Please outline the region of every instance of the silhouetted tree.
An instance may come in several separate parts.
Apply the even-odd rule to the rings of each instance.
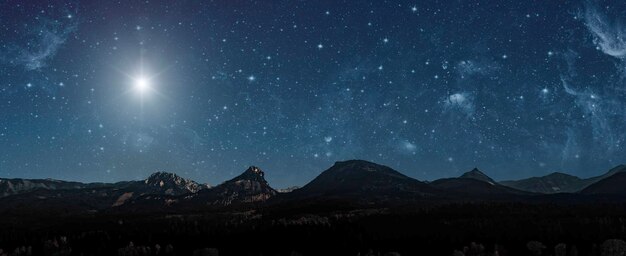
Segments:
[[[60,237],[51,239],[44,242],[44,255],[64,256],[71,255],[72,250],[68,242],[67,237],[63,236]]]
[[[193,252],[193,256],[219,256],[219,252],[217,249],[213,248],[205,248],[201,249],[198,249]]]
[[[22,246],[17,248],[16,248],[12,254],[9,255],[13,256],[28,256],[33,255],[32,252],[32,246]]]
[[[466,251],[466,255],[471,256],[482,256],[486,255],[485,247],[483,244],[472,242],[469,247],[469,251]]]
[[[465,256],[465,255],[462,251],[456,250],[455,250],[452,255],[453,256]]]
[[[527,243],[527,248],[531,254],[531,255],[535,256],[539,256],[542,255],[543,250],[547,247],[540,242],[536,241],[531,241]]]
[[[601,244],[601,256],[626,256],[626,244],[623,240],[617,239],[610,239]]]
[[[166,244],[165,250],[165,254],[170,255],[168,254],[172,254],[174,253],[174,249],[173,245],[169,244],[167,246]]]
[[[578,256],[578,250],[576,246],[574,245],[573,245],[570,250],[569,253],[569,255],[567,256]]]
[[[135,246],[132,241],[131,243],[130,241],[129,245],[123,248],[118,249],[118,255],[121,256],[144,256],[157,255],[156,251],[157,247],[155,245],[155,249],[153,249],[149,246]]]
[[[560,243],[556,245],[554,251],[555,249],[555,256],[567,256],[567,245],[563,243]]]

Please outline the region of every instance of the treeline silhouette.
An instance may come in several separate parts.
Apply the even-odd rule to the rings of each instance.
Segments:
[[[0,255],[299,255],[476,255],[554,255],[565,256],[588,255],[596,256],[626,255],[625,233],[626,229],[626,203],[570,203],[484,202],[463,202],[439,204],[421,204],[400,206],[350,207],[333,202],[314,205],[277,205],[270,207],[250,207],[218,211],[162,214],[90,214],[68,217],[46,216],[45,211],[32,218],[3,218],[0,222]]]

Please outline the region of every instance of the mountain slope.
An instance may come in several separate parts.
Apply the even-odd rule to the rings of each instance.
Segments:
[[[586,185],[588,186],[594,183],[612,176],[619,173],[623,173],[626,172],[626,165],[622,164],[612,168],[604,174],[599,176],[586,179],[584,180],[586,180],[588,184]]]
[[[277,189],[278,192],[281,193],[289,193],[300,188],[299,186],[292,186],[290,187],[289,187],[281,189]]]
[[[602,194],[621,195],[626,196],[626,172],[618,172],[608,177],[590,185],[581,191],[582,194]]]
[[[572,193],[580,190],[589,183],[578,177],[562,173],[555,172],[555,173],[540,177],[534,177],[520,180],[502,181],[500,184],[520,190],[546,194],[555,193]]]

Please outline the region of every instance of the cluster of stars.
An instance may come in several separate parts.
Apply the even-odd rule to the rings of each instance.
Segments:
[[[449,176],[476,166],[506,178],[507,171],[530,172],[565,170],[584,172],[594,165],[600,170],[623,159],[626,137],[618,132],[626,128],[623,116],[624,92],[616,81],[621,81],[623,59],[610,55],[602,41],[614,36],[590,33],[586,18],[568,15],[580,6],[545,3],[545,8],[521,2],[522,9],[505,3],[437,2],[336,2],[332,9],[317,3],[299,2],[280,8],[253,3],[235,8],[215,2],[203,2],[183,13],[179,11],[186,3],[160,4],[145,2],[92,3],[103,8],[89,8],[71,5],[41,7],[31,3],[6,4],[12,14],[0,21],[0,71],[4,76],[0,97],[0,144],[5,145],[0,171],[37,176],[83,175],[77,179],[95,180],[140,178],[156,169],[173,169],[198,180],[220,181],[248,165],[259,165],[276,173],[269,177],[276,184],[297,184],[336,161],[357,158],[380,162],[404,171],[418,169],[422,179]],[[164,71],[126,76],[128,70],[137,70],[138,61]],[[126,92],[139,91],[141,103]],[[31,161],[20,158],[26,151],[33,156]],[[273,12],[272,18],[260,14]]]

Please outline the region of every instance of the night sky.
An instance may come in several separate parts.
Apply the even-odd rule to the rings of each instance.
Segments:
[[[626,5],[616,2],[512,1],[242,1],[216,1],[82,1],[78,2],[6,1],[0,2],[0,177],[43,178],[106,182],[144,178],[154,171],[167,171],[215,185],[238,174],[251,164],[263,168],[270,183],[277,188],[306,183],[337,160],[362,159],[385,164],[421,181],[457,175],[476,167],[498,180],[543,175],[556,171],[587,177],[600,174],[626,160],[626,24]]]

